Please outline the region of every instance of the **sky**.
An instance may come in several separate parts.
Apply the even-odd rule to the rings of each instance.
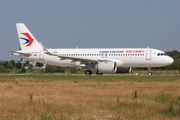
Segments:
[[[165,51],[180,50],[180,0],[50,0],[28,0],[0,0],[0,60],[21,60],[5,50],[13,50],[11,51],[19,50],[20,45],[17,34],[15,23],[24,23],[38,41],[43,43],[44,46],[48,48],[75,48],[76,46],[79,48],[144,48],[148,47],[158,49]]]

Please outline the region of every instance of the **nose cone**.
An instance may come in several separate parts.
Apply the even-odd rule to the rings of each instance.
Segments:
[[[168,65],[172,64],[174,62],[173,58],[169,57],[168,57],[167,61],[166,61]]]

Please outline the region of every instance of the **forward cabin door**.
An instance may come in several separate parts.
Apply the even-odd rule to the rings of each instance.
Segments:
[[[44,60],[44,51],[42,49],[39,54],[39,58],[40,60]]]
[[[146,53],[146,60],[151,60],[151,55],[152,51],[151,50],[147,50]]]

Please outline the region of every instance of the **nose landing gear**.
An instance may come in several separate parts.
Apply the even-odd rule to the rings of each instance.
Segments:
[[[152,75],[151,69],[152,68],[148,67],[149,73],[148,71],[148,75]]]

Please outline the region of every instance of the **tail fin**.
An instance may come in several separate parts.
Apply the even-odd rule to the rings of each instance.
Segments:
[[[16,26],[19,39],[21,49],[22,49],[23,52],[24,50],[27,51],[34,49],[42,49],[42,48],[36,39],[27,28],[23,23],[16,23]]]

